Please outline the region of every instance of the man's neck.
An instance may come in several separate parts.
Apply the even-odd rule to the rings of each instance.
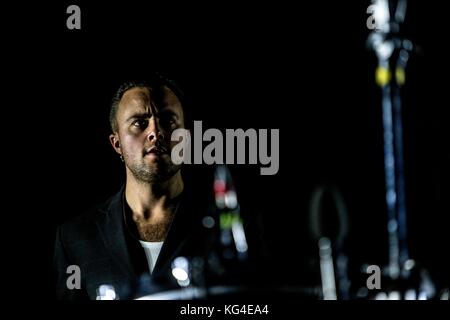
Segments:
[[[136,222],[151,224],[159,224],[164,222],[172,215],[173,211],[170,205],[172,199],[173,199],[180,195],[183,190],[184,186],[180,172],[178,172],[168,180],[162,183],[154,184],[138,181],[130,175],[128,176],[125,191],[125,198],[132,213],[132,219]]]

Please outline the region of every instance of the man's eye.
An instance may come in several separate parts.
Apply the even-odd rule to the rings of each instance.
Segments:
[[[170,116],[168,117],[164,117],[161,119],[161,123],[164,127],[168,128],[172,128],[176,127],[177,123],[174,117],[170,117]]]
[[[142,119],[138,119],[140,120],[137,120],[133,122],[133,126],[138,128],[143,129],[147,127],[148,125],[148,120]]]

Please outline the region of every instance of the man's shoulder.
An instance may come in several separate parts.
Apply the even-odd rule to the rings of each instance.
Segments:
[[[115,194],[106,200],[89,208],[80,214],[68,220],[60,225],[58,229],[63,230],[66,232],[74,231],[78,231],[81,229],[86,229],[90,225],[95,225],[95,223],[99,221],[107,215],[113,205],[117,202],[119,195]]]

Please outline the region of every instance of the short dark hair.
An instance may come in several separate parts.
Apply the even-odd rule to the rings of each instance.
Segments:
[[[164,76],[159,73],[154,73],[149,76],[147,80],[128,81],[123,83],[117,90],[112,99],[109,117],[111,129],[113,133],[117,132],[117,119],[116,117],[118,108],[121,100],[124,94],[129,90],[133,88],[141,88],[156,89],[160,89],[164,87],[168,87],[177,97],[180,101],[182,105],[184,113],[184,94],[177,84],[172,80]]]

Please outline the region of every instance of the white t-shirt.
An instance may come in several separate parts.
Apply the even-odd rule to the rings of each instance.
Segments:
[[[161,250],[163,243],[164,242],[153,242],[139,241],[145,252],[148,263],[150,274],[152,273]]]

